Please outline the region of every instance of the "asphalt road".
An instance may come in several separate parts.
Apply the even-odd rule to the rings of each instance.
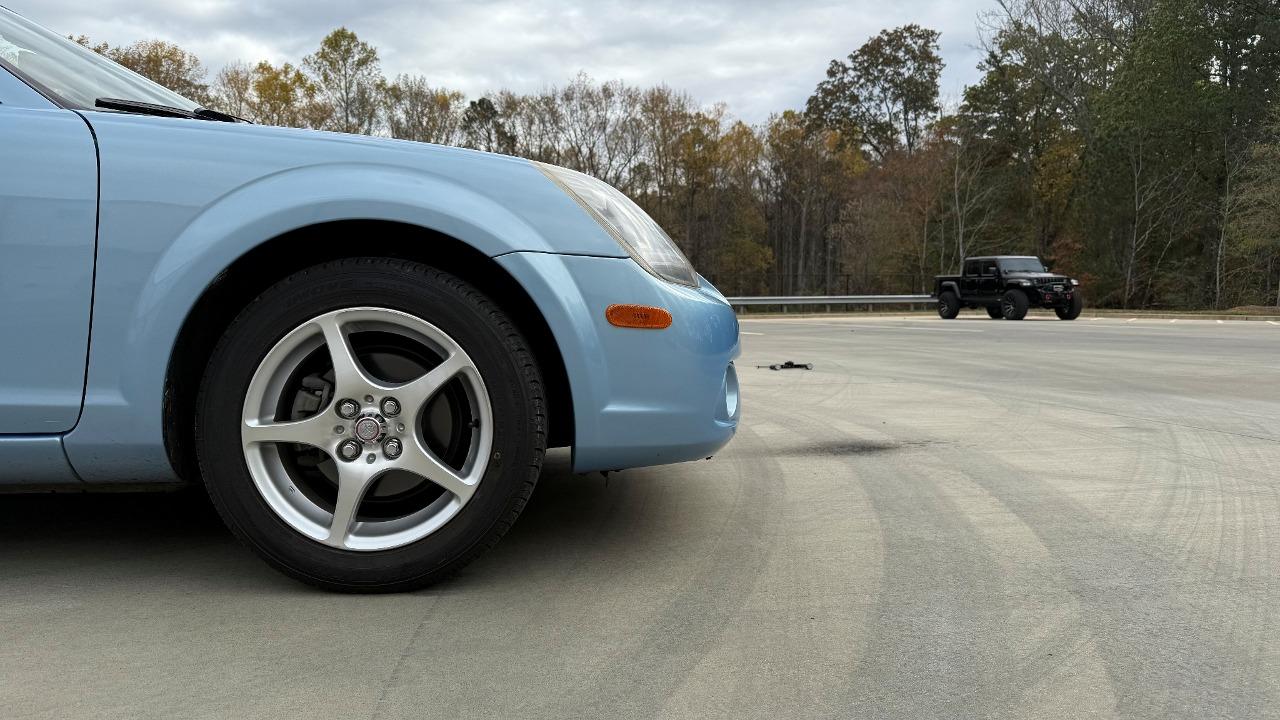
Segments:
[[[955,322],[921,319],[746,320],[741,372],[746,420],[733,444],[711,462],[577,478],[555,457],[522,520],[497,549],[447,585],[409,596],[351,597],[318,593],[280,577],[232,542],[198,495],[0,497],[0,718],[853,718],[1253,718],[1280,717],[1280,325],[1111,319],[994,321],[967,313]],[[815,363],[814,371],[772,371],[753,367],[789,359]]]

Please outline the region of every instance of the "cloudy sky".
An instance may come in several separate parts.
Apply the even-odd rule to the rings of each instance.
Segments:
[[[168,39],[197,54],[212,73],[232,59],[298,62],[331,28],[346,26],[379,49],[385,74],[422,73],[434,84],[460,89],[470,97],[500,87],[527,92],[563,82],[581,70],[598,79],[620,79],[640,85],[663,83],[690,92],[700,103],[727,102],[731,113],[750,122],[764,121],[771,112],[801,107],[833,57],[843,57],[881,29],[914,22],[941,31],[941,51],[947,65],[942,84],[943,99],[954,102],[965,84],[975,81],[979,50],[979,14],[992,8],[995,0],[776,0],[649,0],[643,3],[612,0],[529,0],[518,2],[432,0],[29,0],[0,0],[3,4],[63,34],[83,35],[115,45],[145,38]]]

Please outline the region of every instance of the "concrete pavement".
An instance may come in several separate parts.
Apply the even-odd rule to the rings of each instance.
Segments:
[[[713,461],[587,477],[569,474],[564,456],[554,456],[524,517],[496,549],[448,584],[410,596],[350,597],[319,593],[277,575],[232,541],[198,494],[0,497],[0,718],[241,718],[843,718],[1280,717],[1280,327],[1262,323],[1109,319],[994,321],[968,311],[954,322],[921,317],[744,320],[744,425],[732,445]],[[815,363],[814,371],[772,371],[753,367],[788,360]]]

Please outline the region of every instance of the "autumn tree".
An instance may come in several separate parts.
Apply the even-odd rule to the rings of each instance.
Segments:
[[[766,244],[768,223],[761,191],[763,186],[764,140],[754,129],[741,122],[734,122],[719,139],[717,151],[718,166],[716,179],[719,209],[713,214],[721,224],[719,231],[721,235],[712,252],[711,271],[724,278],[721,291],[737,295],[763,294],[769,291],[768,273],[774,266],[774,253]]]
[[[249,112],[256,121],[266,124],[295,127],[323,127],[328,125],[332,110],[318,99],[318,89],[302,71],[289,63],[285,63],[277,67],[263,60],[253,68],[251,85],[253,93]]]
[[[183,96],[203,104],[209,101],[209,86],[204,82],[207,72],[198,57],[173,43],[162,40],[143,40],[119,47],[112,47],[106,43],[92,43],[86,35],[71,38],[76,42]]]
[[[370,134],[377,128],[379,105],[379,87],[382,80],[377,50],[372,46],[360,40],[354,32],[342,27],[331,32],[324,38],[316,52],[303,58],[303,68],[311,74],[311,82],[315,89],[318,100],[331,110],[325,128],[346,133]]]
[[[383,78],[376,49],[340,27],[300,64],[234,63],[220,70],[208,88],[199,59],[171,43],[152,39],[117,48],[78,37],[79,42],[205,104],[257,122],[385,135],[516,155],[587,171],[627,193],[663,226],[706,276],[729,293],[909,292],[927,288],[934,272],[953,271],[968,253],[1034,253],[1084,281],[1092,303],[1122,306],[1212,306],[1280,302],[1279,175],[1280,10],[1257,0],[996,0],[997,9],[981,18],[986,31],[979,78],[955,106],[941,109],[939,33],[914,25],[885,30],[830,66],[803,110],[782,110],[758,126],[737,121],[728,109],[665,86],[643,87],[580,75],[531,93],[498,88],[472,99],[418,74]]]

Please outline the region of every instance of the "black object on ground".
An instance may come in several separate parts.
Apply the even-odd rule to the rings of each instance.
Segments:
[[[773,364],[766,367],[772,370],[782,370],[797,369],[812,370],[814,366],[810,363],[802,363],[798,364],[791,361],[787,361],[780,364]],[[765,366],[756,366],[760,368]]]

